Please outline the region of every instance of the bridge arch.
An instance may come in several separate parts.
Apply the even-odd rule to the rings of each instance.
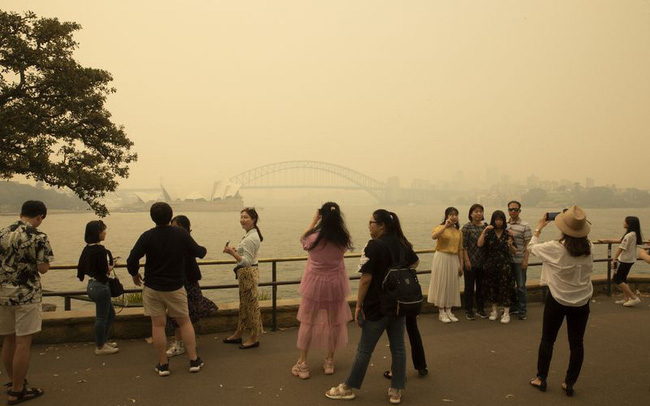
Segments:
[[[324,162],[303,160],[301,161],[288,161],[269,164],[248,170],[230,178],[230,181],[240,185],[242,189],[287,188],[327,188],[357,190],[364,190],[381,201],[385,199],[386,189],[386,184],[355,170],[339,165]],[[289,176],[278,177],[273,175],[287,172],[293,172],[304,176],[296,178]],[[318,176],[309,176],[309,181],[304,178],[308,171]]]

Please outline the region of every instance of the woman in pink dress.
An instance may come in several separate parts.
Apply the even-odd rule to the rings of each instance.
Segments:
[[[317,211],[310,225],[301,238],[302,246],[309,254],[306,270],[301,282],[300,291],[302,298],[297,318],[300,322],[297,344],[300,354],[298,361],[292,368],[292,374],[306,380],[310,376],[306,358],[310,349],[323,349],[328,351],[323,368],[325,374],[334,374],[334,363],[333,359],[335,350],[345,347],[348,341],[347,322],[353,319],[347,299],[350,292],[349,281],[344,262],[344,253],[351,248],[351,239],[339,207],[336,203],[327,202]]]

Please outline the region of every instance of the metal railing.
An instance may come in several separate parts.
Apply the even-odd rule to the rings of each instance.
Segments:
[[[307,261],[308,256],[302,256],[298,257],[272,258],[259,259],[257,263],[271,263],[271,282],[260,282],[257,286],[264,287],[270,286],[272,293],[271,299],[272,303],[272,329],[274,332],[277,328],[277,292],[278,286],[296,285],[300,284],[301,279],[282,281],[278,281],[277,277],[278,273],[278,263],[300,262]],[[79,291],[43,291],[43,296],[50,297],[64,297],[64,310],[67,311],[71,310],[72,299],[89,301],[86,295],[86,291],[77,290]],[[612,246],[615,243],[594,242],[595,245],[607,244],[607,258],[594,258],[594,263],[607,262],[607,295],[611,296],[612,288],[611,284],[612,280],[612,268],[611,264]],[[201,266],[232,265],[236,265],[236,261],[232,260],[213,260],[197,262]],[[238,289],[239,284],[221,284],[219,285],[201,285],[202,290]],[[49,269],[54,270],[76,270],[76,265],[54,265]],[[350,253],[345,255],[345,259],[362,257],[360,253]],[[133,289],[125,289],[125,293],[142,293],[142,288],[135,288]],[[414,251],[418,254],[427,254],[436,252],[432,249]],[[533,262],[528,264],[529,267],[537,266],[541,266],[542,262]],[[416,272],[419,274],[430,274],[431,270],[424,270]],[[357,280],[361,277],[357,275],[349,277],[350,280]],[[126,268],[126,264],[118,264],[116,268]]]

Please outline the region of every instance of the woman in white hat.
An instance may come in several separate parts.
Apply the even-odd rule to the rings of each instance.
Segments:
[[[589,301],[593,293],[591,278],[593,264],[592,243],[587,239],[590,229],[590,225],[582,208],[578,206],[573,206],[555,217],[555,224],[562,233],[560,239],[542,243],[538,240],[542,230],[548,225],[547,214],[540,219],[527,248],[529,252],[542,260],[540,284],[548,286],[549,290],[544,310],[542,339],[539,348],[537,370],[537,376],[529,383],[543,392],[547,386],[546,381],[552,356],[554,342],[565,317],[566,317],[570,349],[570,357],[568,369],[561,387],[569,397],[574,393],[573,386],[578,379],[584,356],[583,339],[589,314]]]

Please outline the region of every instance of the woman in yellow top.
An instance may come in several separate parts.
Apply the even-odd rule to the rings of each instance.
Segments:
[[[454,306],[461,307],[459,278],[463,273],[463,255],[462,234],[459,229],[458,220],[458,209],[449,206],[445,211],[444,221],[433,230],[432,239],[437,241],[433,258],[431,280],[428,295],[428,302],[433,303],[439,308],[439,320],[444,323],[459,322],[451,310]]]

